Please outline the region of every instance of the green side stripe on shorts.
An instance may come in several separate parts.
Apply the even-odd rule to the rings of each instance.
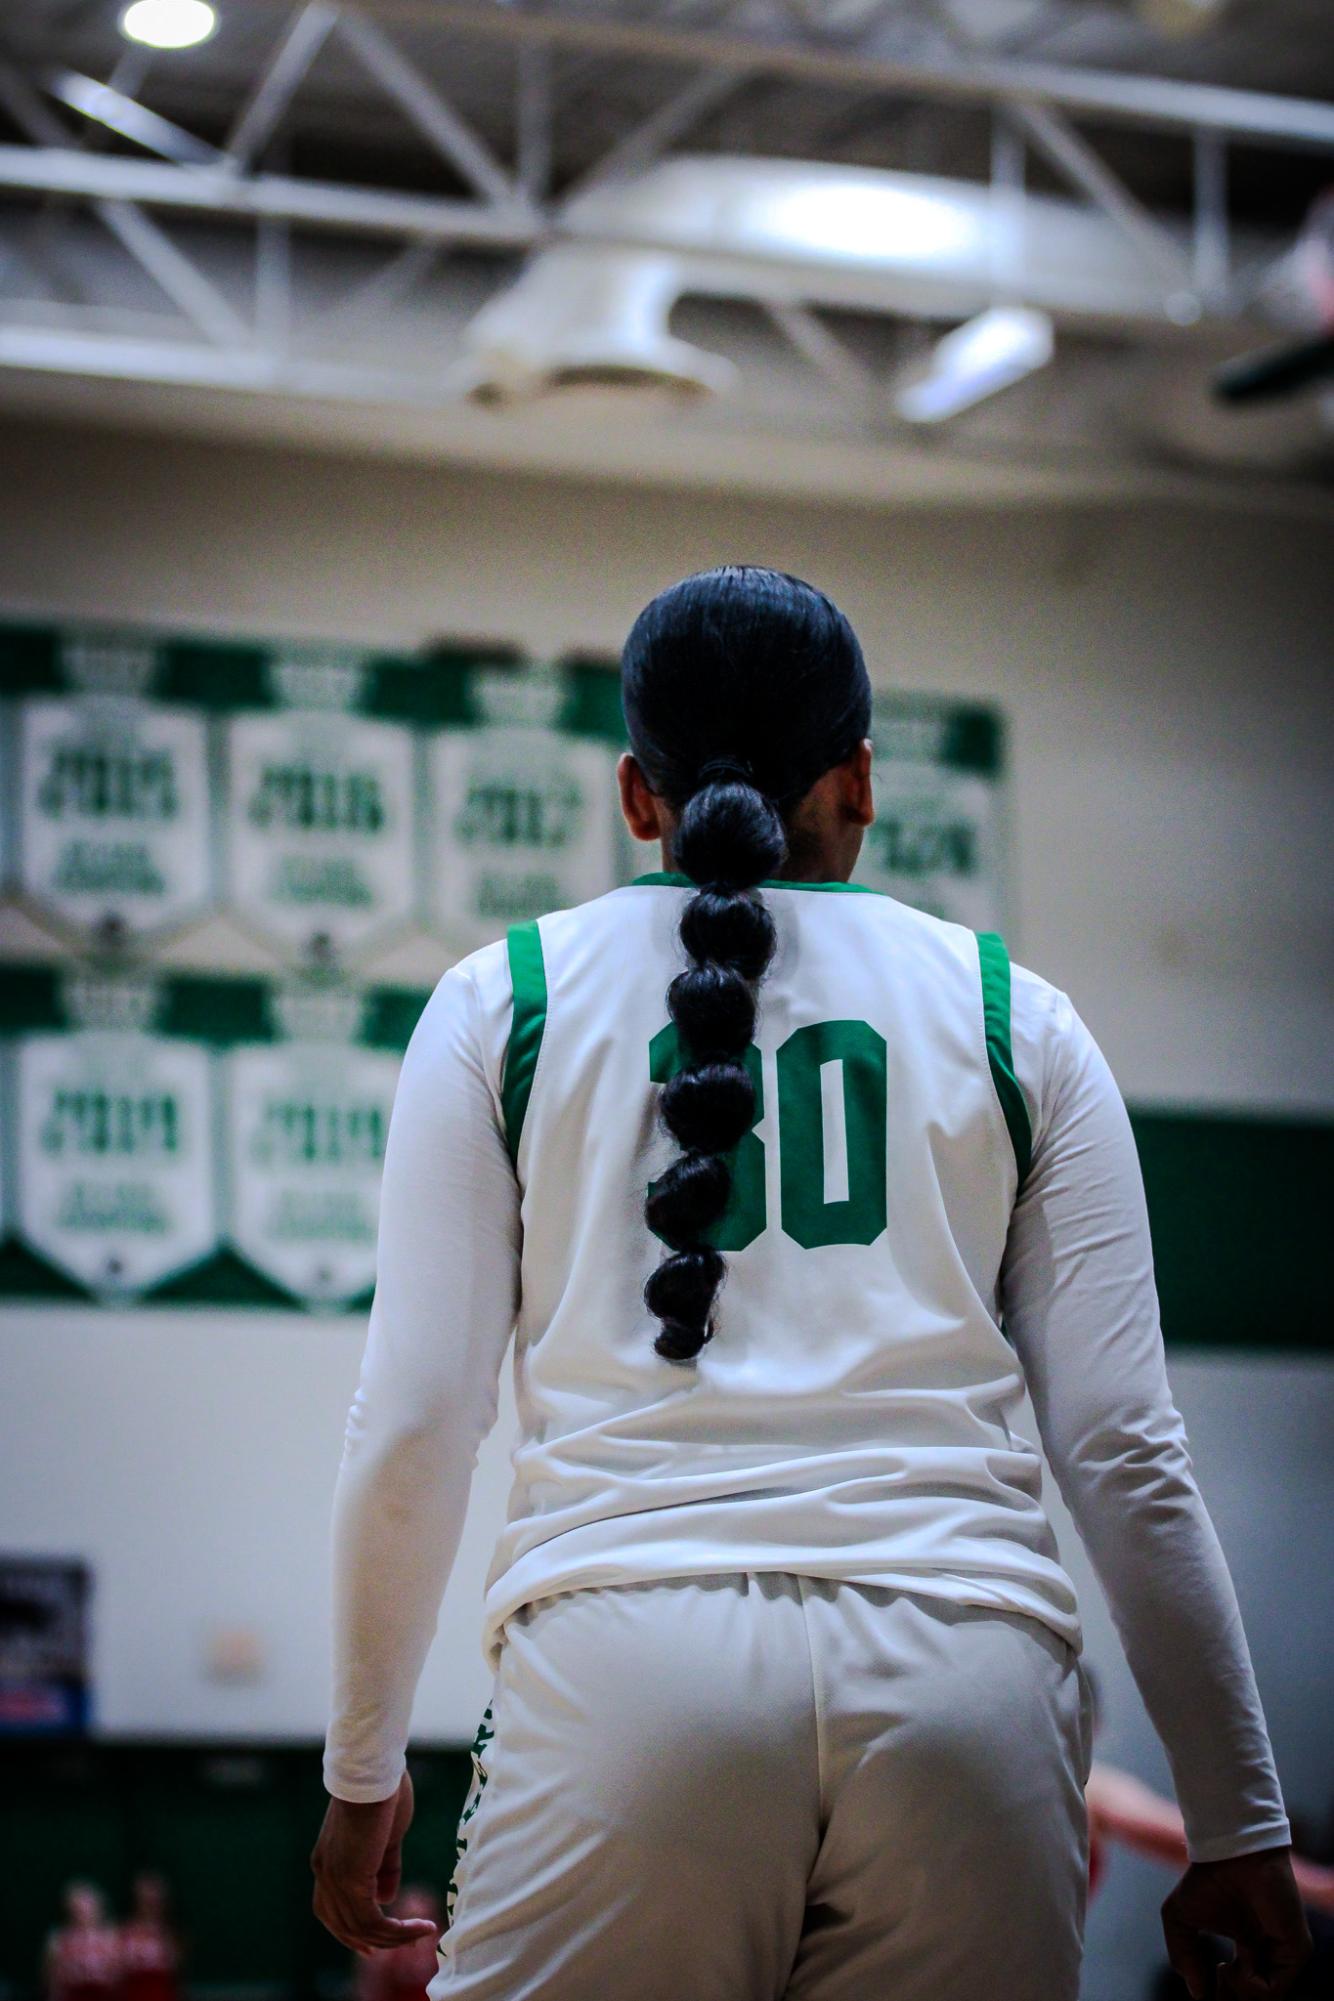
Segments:
[[[1031,1163],[1032,1134],[1026,1105],[1013,1068],[1011,1029],[1011,984],[1010,963],[1004,940],[995,933],[978,933],[978,941],[987,1054],[993,1082],[1014,1151],[1021,1187]]]
[[[510,928],[507,943],[513,991],[513,1014],[502,1088],[502,1109],[507,1145],[512,1161],[517,1161],[519,1144],[546,1022],[547,987],[538,922],[534,920]]]

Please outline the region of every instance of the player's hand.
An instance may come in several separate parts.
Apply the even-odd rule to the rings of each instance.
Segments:
[[[1292,1872],[1289,1848],[1282,1846],[1217,1862],[1192,1864],[1161,1908],[1169,1961],[1195,2001],[1217,1994],[1221,2001],[1275,2001],[1287,1994],[1312,1952],[1311,1939]],[[1218,1970],[1218,1987],[1212,1988],[1213,1964],[1203,1934],[1217,1935],[1235,1942],[1235,1959]]]
[[[359,1805],[332,1798],[310,1862],[315,1878],[313,1912],[337,1940],[363,1956],[378,1948],[400,1946],[438,1935],[428,1919],[399,1919],[388,1916],[382,1907],[393,1902],[400,1888],[402,1843],[413,1815],[413,1789],[406,1772],[396,1793],[384,1801]]]

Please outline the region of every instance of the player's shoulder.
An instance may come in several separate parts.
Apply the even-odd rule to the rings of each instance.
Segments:
[[[1065,1083],[1098,1056],[1093,1039],[1066,991],[1024,964],[1012,964],[1010,1022],[1013,1067],[1029,1101],[1035,1132],[1045,1124],[1050,1104],[1056,1101]]]
[[[879,938],[901,968],[917,963],[926,969],[953,966],[975,979],[979,963],[978,935],[963,924],[902,901],[885,891],[857,884],[831,885],[839,893],[832,897],[814,896],[809,903],[837,915],[860,940]]]
[[[408,1048],[414,1067],[456,1051],[492,1047],[498,1033],[507,1032],[513,996],[504,937],[471,952],[446,967],[427,996],[418,1016]]]
[[[1011,1019],[1016,1028],[1029,1027],[1036,1033],[1067,1035],[1074,1024],[1075,1011],[1067,993],[1046,977],[1021,963],[1010,960]]]
[[[663,888],[639,883],[620,885],[586,901],[542,914],[525,928],[534,934],[547,981],[563,985],[585,969],[592,975],[610,952],[624,952],[628,933],[659,929],[676,899],[665,901]]]
[[[484,1042],[503,1045],[509,1033],[511,1013],[516,997],[544,1012],[553,986],[566,984],[572,963],[601,959],[613,944],[623,945],[627,925],[633,922],[633,889],[616,889],[582,903],[515,923],[501,936],[456,961],[440,978],[423,1016],[450,1014],[462,1008],[473,1010]]]

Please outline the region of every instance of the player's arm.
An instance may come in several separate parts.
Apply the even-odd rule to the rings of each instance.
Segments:
[[[405,1058],[387,1144],[382,1191],[376,1292],[361,1379],[350,1414],[334,1504],[332,1709],[325,1756],[325,1784],[332,1797],[314,1857],[316,1914],[341,1941],[358,1951],[406,1942],[435,1930],[424,1920],[391,1920],[380,1909],[397,1894],[401,1843],[412,1813],[405,1757],[412,1702],[462,1528],[476,1452],[495,1419],[500,1368],[516,1316],[520,1232],[517,1189],[484,1067],[477,995],[468,973],[447,973],[425,1011]]]
[[[1193,1474],[1184,1431],[1167,1382],[1141,1175],[1126,1111],[1100,1051],[1066,998],[1017,973],[1015,997],[1016,1062],[1027,1032],[1037,1113],[1032,1164],[1014,1211],[1002,1276],[1002,1308],[1026,1374],[1048,1459],[1106,1594],[1133,1674],[1171,1763],[1192,1865],[1164,1909],[1172,1958],[1194,1993],[1204,1978],[1196,1932],[1208,1928],[1238,1940],[1239,1974],[1254,1960],[1273,1984],[1237,1985],[1238,1994],[1283,1993],[1310,1949],[1286,1853],[1290,1835],[1232,1582]]]

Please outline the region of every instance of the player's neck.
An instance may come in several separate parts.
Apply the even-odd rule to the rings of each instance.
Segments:
[[[818,843],[807,840],[797,841],[771,880],[778,882],[809,883],[847,883],[855,867],[861,843],[859,838],[854,847],[846,843]],[[663,872],[680,873],[670,841],[665,839],[660,843]]]

